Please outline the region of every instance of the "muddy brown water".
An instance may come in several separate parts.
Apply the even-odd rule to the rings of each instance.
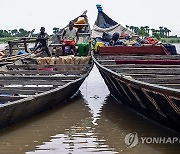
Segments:
[[[81,87],[77,96],[72,99],[65,102],[64,104],[51,109],[8,128],[0,131],[0,154],[61,154],[95,153],[131,153],[136,154],[145,153],[166,154],[179,153],[180,147],[178,142],[174,143],[143,143],[139,142],[134,148],[128,148],[125,142],[125,136],[132,132],[136,132],[140,138],[141,137],[157,138],[158,137],[171,138],[175,137],[180,139],[180,137],[174,132],[151,121],[131,110],[127,107],[122,105],[111,96],[95,65],[92,71]]]

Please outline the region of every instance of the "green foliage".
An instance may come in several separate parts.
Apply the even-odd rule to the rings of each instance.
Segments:
[[[160,33],[154,32],[152,33],[152,37],[157,38],[155,39],[161,40],[161,38]]]
[[[180,43],[180,38],[163,38],[162,37],[161,42],[166,43]]]
[[[1,38],[7,37],[5,38],[10,37],[22,37],[26,36],[31,32],[26,30],[25,30],[22,28],[21,27],[18,31],[17,29],[11,30],[2,30],[1,28],[0,33],[0,38],[3,37]]]
[[[130,29],[132,31],[136,34],[142,36],[150,36],[150,31],[153,38],[154,37],[158,39],[159,40],[162,38],[167,38],[172,37],[168,34],[170,34],[171,30],[165,27],[161,26],[160,25],[159,29],[150,29],[149,26],[142,26],[138,27],[134,26],[130,26],[126,25],[126,28]]]
[[[25,37],[29,35],[32,31],[29,31],[22,28],[19,29],[7,30],[0,29],[0,38],[5,38],[0,40],[5,40],[10,37]],[[60,29],[56,27],[53,28],[53,33],[56,34],[60,31]],[[37,34],[32,34],[33,37],[39,35]]]

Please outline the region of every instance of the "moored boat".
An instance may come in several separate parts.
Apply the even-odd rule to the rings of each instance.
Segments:
[[[93,59],[99,70],[108,88],[113,96],[122,103],[130,107],[134,110],[137,111],[148,118],[153,120],[175,131],[180,132],[180,75],[180,55],[173,55],[168,49],[163,46],[159,45],[154,45],[152,46],[138,47],[126,46],[104,47],[99,47],[99,54],[92,54]]]
[[[107,52],[111,51],[112,54],[120,53],[125,54],[169,54],[176,55],[177,53],[175,45],[169,44],[164,44],[157,40],[153,38],[149,37],[141,37],[137,35],[133,32],[131,31],[127,28],[118,23],[112,19],[104,13],[102,8],[101,5],[97,5],[98,13],[98,15],[92,30],[92,39],[94,39],[95,52],[99,53],[98,52],[100,47],[102,47],[101,50],[101,54],[103,51],[104,55]],[[108,46],[109,43],[114,33],[118,33],[121,41],[123,45],[122,46],[116,45],[112,47],[113,46]]]
[[[66,62],[66,64],[42,64],[44,63],[38,64],[15,64],[17,65],[11,64],[3,66],[3,68],[0,73],[1,82],[0,91],[0,128],[4,128],[27,118],[42,111],[43,111],[63,102],[73,96],[79,89],[79,88],[92,69],[92,62],[88,56],[85,61],[83,57],[81,58],[77,57],[78,59],[77,61],[75,57],[73,60],[79,62],[75,64]],[[67,62],[67,57],[59,57],[56,61],[60,59],[60,58]],[[40,62],[46,60],[38,58],[33,60]]]
[[[39,54],[32,54],[28,53],[9,57],[2,59],[1,63],[0,74],[0,78],[1,82],[0,87],[0,129],[4,128],[23,120],[34,115],[38,113],[46,110],[56,105],[64,102],[68,99],[73,97],[78,92],[79,88],[83,82],[89,74],[93,66],[93,62],[90,56],[86,55],[74,56],[75,55],[64,56],[60,56],[54,55],[51,57],[39,57]],[[82,40],[86,40],[88,42],[90,37],[86,35],[82,35]],[[58,45],[50,44],[53,48],[62,45],[60,44],[56,44]],[[19,42],[12,42],[14,43],[20,43]],[[81,49],[83,54],[83,49]],[[81,29],[85,26],[84,26],[79,29]]]

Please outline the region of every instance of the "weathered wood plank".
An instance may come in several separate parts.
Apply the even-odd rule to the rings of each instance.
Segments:
[[[180,69],[178,68],[174,69],[170,68],[160,68],[162,69],[156,68],[157,69],[153,68],[154,69],[149,68],[143,69],[145,68],[115,68],[117,69],[113,68],[112,70],[118,73],[129,74],[161,74],[172,75],[170,74],[176,75],[180,75]]]
[[[152,64],[150,65],[148,64],[119,64],[115,65],[102,65],[105,67],[113,69],[114,68],[119,68],[117,67],[122,68],[180,68],[180,65],[158,65],[154,64],[156,65]]]
[[[12,76],[0,76],[0,80],[4,80],[2,79],[7,80],[60,80],[58,81],[65,80],[74,80],[79,78],[81,76],[52,76],[44,75],[46,76],[41,75],[37,76],[39,75],[36,76],[32,75],[34,76],[30,75],[32,76],[28,75],[30,76],[15,75],[10,75]]]
[[[0,85],[58,85],[60,86],[66,84],[64,83],[68,83],[64,81],[65,82],[60,81],[52,80],[49,82],[48,80],[48,82],[45,80],[0,80]]]
[[[140,79],[136,79],[138,80],[150,83],[157,84],[180,84],[180,77],[179,79],[175,79],[161,78],[138,78]]]
[[[158,85],[171,88],[180,89],[180,84],[158,84]]]
[[[21,55],[17,55],[3,58],[0,59],[0,61],[9,61],[16,60],[17,59],[26,57],[30,55],[31,54],[23,54]]]
[[[33,69],[48,68],[60,68],[58,69],[66,68],[70,69],[74,68],[79,69],[85,69],[85,68],[90,66],[88,63],[87,65],[81,64],[61,64],[49,65],[51,64],[47,65],[49,64],[43,65],[29,64],[25,65],[7,65],[7,68],[14,68],[29,69]]]
[[[8,87],[4,87],[4,85],[2,85],[1,84],[0,89],[6,90],[10,89],[15,90],[31,90],[42,91],[46,91],[56,88],[57,86],[48,87],[46,86],[38,87],[40,86],[30,86],[26,87],[22,86]]]
[[[145,55],[141,56],[135,55],[112,55],[114,56],[108,55],[104,55],[102,56],[97,56],[97,61],[101,61],[99,62],[106,60],[108,61],[109,60],[125,59],[155,59],[159,60],[172,59],[177,60],[175,59],[179,60],[180,59],[180,55]]]
[[[25,98],[27,97],[22,96],[1,96],[0,94],[0,102],[6,102],[11,101],[9,102],[14,101]]]
[[[12,70],[8,70],[10,71],[0,71],[0,74],[13,74],[13,75],[17,74],[21,74],[34,75],[38,75],[36,74],[43,75],[55,75],[59,74],[74,75],[78,75],[83,74],[87,71],[72,70],[65,70],[53,71],[37,70],[14,70],[16,71]]]
[[[4,89],[0,89],[0,94],[15,94],[28,95],[33,95],[38,93],[42,93],[44,91],[31,90],[27,90],[15,89],[8,88]]]
[[[133,65],[139,64],[144,65],[142,64],[147,65],[180,65],[180,61],[179,59],[177,60],[154,60],[156,59],[151,60],[147,59],[149,60],[145,59],[141,60],[133,59],[120,59],[116,60],[112,61],[114,60],[105,60],[100,63],[103,65],[110,65],[119,64],[117,65],[122,64],[135,64]]]
[[[143,78],[164,78],[175,79],[173,78],[178,79],[180,78],[180,75],[176,75],[170,74],[171,75],[166,74],[160,75],[162,74],[132,74],[130,73],[125,75],[130,76],[134,78],[140,78],[138,79]]]
[[[35,43],[36,41],[36,39],[29,39],[25,40],[13,40],[8,42],[9,45],[14,45],[20,43],[25,43],[23,42],[28,43]]]

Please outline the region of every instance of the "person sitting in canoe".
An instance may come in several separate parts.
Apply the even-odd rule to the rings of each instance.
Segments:
[[[38,34],[34,48],[34,52],[35,52],[38,50],[40,51],[38,52],[45,51],[50,58],[51,54],[48,48],[47,44],[48,36],[46,32],[45,34],[45,28],[43,27],[40,28],[40,33]]]
[[[122,40],[119,39],[119,33],[117,32],[115,32],[112,36],[111,40],[109,41],[107,45],[110,46],[124,45],[125,45]]]
[[[73,49],[73,52],[75,56],[77,55],[77,51],[76,46],[75,46],[79,39],[78,32],[77,33],[77,28],[73,27],[74,26],[74,22],[72,21],[70,21],[68,27],[63,31],[62,38],[62,42],[63,40],[62,46],[63,54],[65,55],[67,54],[65,50],[65,47],[68,46],[72,49]],[[75,39],[76,37],[76,41]]]

